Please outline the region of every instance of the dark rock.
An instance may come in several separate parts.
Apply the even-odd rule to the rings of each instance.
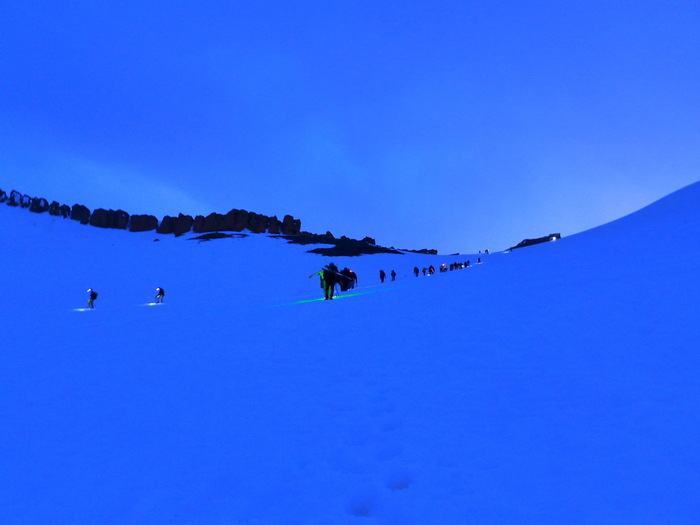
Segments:
[[[248,217],[249,213],[245,210],[232,210],[234,213],[234,226],[233,230],[238,232],[242,231],[247,228],[248,221]]]
[[[231,238],[244,238],[248,236],[247,234],[235,233],[230,234],[226,233],[216,232],[211,232],[187,239],[200,242],[211,241],[211,240]]]
[[[152,231],[157,229],[158,225],[158,220],[155,216],[149,215],[132,215],[129,228],[129,231],[136,232]]]
[[[204,221],[204,217],[200,215],[196,215],[194,219],[193,224],[193,232],[198,233],[202,233],[202,228],[201,230]]]
[[[417,250],[405,249],[401,249],[401,251],[406,252],[423,254],[432,255],[436,255],[438,254],[438,250],[434,249],[421,249]]]
[[[90,225],[99,227],[104,228],[110,228],[110,220],[109,211],[104,209],[99,208],[94,210],[90,217],[89,222]]]
[[[22,194],[15,190],[12,190],[9,197],[7,204],[10,206],[19,206],[21,201],[22,195]]]
[[[282,222],[281,229],[281,233],[285,235],[299,235],[301,231],[301,221],[293,218],[291,215],[285,215]]]
[[[86,206],[78,204],[74,204],[71,210],[70,219],[79,221],[82,224],[88,224],[90,220],[90,210]]]
[[[193,218],[189,215],[185,215],[180,213],[174,221],[173,228],[173,233],[177,236],[183,235],[191,230],[194,222]]]
[[[248,216],[248,229],[253,233],[263,233],[267,231],[268,221],[268,217],[256,213],[250,212]]]
[[[65,204],[60,206],[59,211],[60,211],[60,215],[64,218],[69,218],[71,215],[71,207]]]
[[[56,201],[52,201],[49,206],[49,210],[48,211],[50,215],[56,216],[60,216],[61,214],[61,204]]]
[[[26,194],[21,196],[20,202],[20,206],[23,208],[30,208],[32,204],[33,198]]]
[[[207,216],[204,219],[201,226],[201,233],[211,232],[215,232],[220,231],[220,224],[222,220],[223,216],[218,213],[212,213]]]
[[[236,231],[235,228],[236,223],[235,220],[235,210],[230,210],[227,214],[222,216],[219,226],[220,231]]]
[[[524,247],[546,242],[557,240],[561,238],[561,234],[557,233],[553,233],[546,236],[538,238],[532,239],[525,239],[516,245],[510,248],[511,250]]]
[[[0,203],[6,202],[8,199],[7,193],[4,190],[0,190]]]
[[[161,221],[156,231],[161,234],[169,234],[173,233],[174,229],[174,223],[175,219],[173,217],[166,215]]]
[[[122,210],[116,210],[113,215],[112,222],[112,228],[125,230],[128,228],[130,216],[128,213]]]
[[[258,214],[254,212],[249,212],[248,214],[248,218],[246,226],[246,229],[250,230],[253,233],[257,233],[258,224],[259,220],[258,218]]]
[[[43,213],[49,211],[49,204],[47,200],[43,198],[33,198],[29,209],[33,212],[38,213]]]
[[[332,247],[326,248],[318,248],[309,250],[309,253],[316,253],[327,256],[354,256],[366,254],[385,253],[399,254],[403,253],[392,248],[387,248],[369,244],[364,242],[345,237],[338,240],[334,240],[326,243],[334,245]]]
[[[269,218],[268,228],[268,232],[271,234],[275,234],[275,235],[280,233],[280,229],[281,223],[276,216],[272,216],[274,217]]]
[[[98,227],[114,229],[127,229],[129,222],[129,214],[122,210],[113,210],[97,209],[92,214],[90,218],[90,224]]]

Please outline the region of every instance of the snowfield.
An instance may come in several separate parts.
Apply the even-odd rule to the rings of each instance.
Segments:
[[[412,254],[330,258],[307,253],[308,248],[262,234],[200,242],[191,238],[107,230],[0,205],[2,342],[0,368],[0,524],[230,524],[273,525],[384,524],[388,525],[465,524],[696,524],[700,522],[700,413],[699,292],[700,182],[620,220],[555,242],[480,257],[484,264],[428,277],[413,277],[412,268],[478,259],[479,255],[435,256]],[[357,271],[360,287],[335,301],[310,301],[323,296],[315,272],[330,261]],[[397,281],[379,284],[378,269],[398,271]],[[89,286],[99,292],[94,311],[84,311]],[[166,288],[165,305],[152,306],[156,285]]]

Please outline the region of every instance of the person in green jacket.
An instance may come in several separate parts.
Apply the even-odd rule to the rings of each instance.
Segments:
[[[324,296],[325,300],[332,300],[334,295],[334,289],[340,275],[337,266],[333,263],[329,263],[328,265],[324,266],[322,270],[311,275],[309,277],[316,275],[320,275],[320,282],[321,286],[324,290]]]

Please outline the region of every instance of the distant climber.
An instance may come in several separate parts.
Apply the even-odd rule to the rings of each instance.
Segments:
[[[414,267],[413,271],[415,276],[418,277],[420,272],[419,268],[418,267]]]
[[[157,287],[156,290],[157,294],[155,298],[155,302],[158,304],[162,304],[164,301],[164,297],[165,293],[163,288],[161,287]]]
[[[384,270],[380,270],[379,273],[380,282],[383,283],[386,277],[386,272],[385,274]]]
[[[397,274],[396,274],[395,270],[392,269],[391,274],[391,281],[395,281],[396,279]]]
[[[354,289],[357,285],[358,281],[358,277],[355,271],[348,269],[351,279],[351,284],[350,288]]]
[[[358,279],[356,273],[346,267],[338,273],[343,277],[339,277],[340,291],[346,291],[355,288]]]
[[[89,293],[88,306],[89,308],[94,309],[94,302],[97,298],[98,297],[98,293],[91,288],[90,288],[86,291]]]

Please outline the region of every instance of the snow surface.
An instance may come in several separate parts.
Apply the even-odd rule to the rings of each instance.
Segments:
[[[429,277],[412,277],[411,268],[472,259],[479,255],[433,256],[410,254],[333,258],[337,265],[357,270],[361,294],[332,301],[307,301],[323,295],[317,277],[307,277],[332,259],[306,253],[307,248],[264,235],[209,241],[100,229],[0,205],[2,337],[0,369],[0,524],[393,524],[696,524],[700,522],[700,371],[697,276],[700,230],[700,182],[620,220],[559,241],[482,257],[483,265]],[[378,269],[398,270],[398,281],[379,284]],[[84,311],[89,286],[100,292],[93,311]],[[156,285],[166,288],[165,305],[152,306]]]

